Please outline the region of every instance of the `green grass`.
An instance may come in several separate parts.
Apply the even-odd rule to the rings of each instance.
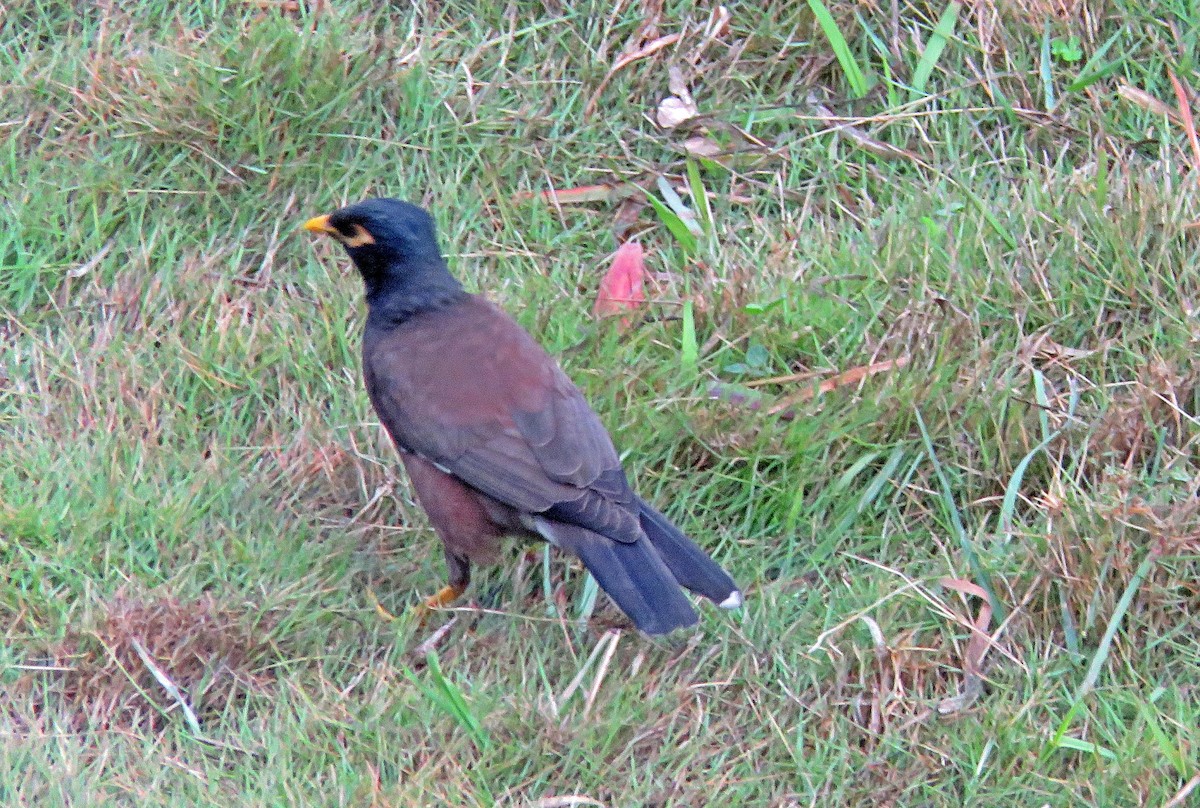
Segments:
[[[647,38],[680,33],[680,41],[613,74],[589,118],[587,104],[646,20],[637,4],[389,5],[345,3],[66,4],[32,0],[9,5],[0,27],[0,212],[0,682],[0,803],[37,805],[530,805],[576,794],[610,805],[1164,805],[1197,785],[1200,574],[1200,275],[1194,267],[1200,204],[1185,131],[1127,90],[1175,106],[1168,70],[1196,89],[1200,18],[1191,3],[1089,2],[1087,20],[1039,15],[1037,3],[999,4],[1001,11],[919,4],[817,4],[732,5],[729,28],[707,39],[708,10],[668,3]],[[376,193],[428,204],[453,267],[471,289],[487,291],[559,356],[611,429],[637,485],[734,573],[749,595],[740,614],[705,609],[699,633],[658,642],[604,632],[620,618],[603,597],[587,625],[576,620],[589,589],[578,565],[514,548],[502,566],[482,572],[430,665],[420,646],[449,616],[419,627],[406,607],[442,584],[441,552],[368,405],[359,377],[360,283],[339,250],[300,231],[304,219]],[[700,215],[704,235],[685,247],[648,205],[635,226],[656,279],[644,317],[626,332],[589,314],[613,239],[613,205],[556,207],[527,192],[634,181],[655,195],[660,173]],[[681,133],[651,123],[672,65],[680,68],[724,157],[687,166]],[[939,582],[948,577],[991,586],[998,606],[985,656],[967,647],[983,603]],[[875,362],[906,363],[817,394],[814,386]],[[138,649],[178,688],[202,731],[155,675]],[[857,127],[849,133],[808,102],[810,92]],[[956,701],[977,663],[985,680],[974,698]],[[859,99],[837,59],[874,85]],[[861,136],[911,153],[882,158]],[[1080,59],[1050,44],[1079,36]]]

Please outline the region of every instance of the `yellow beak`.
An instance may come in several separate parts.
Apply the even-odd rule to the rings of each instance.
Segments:
[[[323,233],[332,235],[337,233],[337,230],[329,223],[330,215],[323,215],[309,219],[304,225],[304,229],[314,233]]]

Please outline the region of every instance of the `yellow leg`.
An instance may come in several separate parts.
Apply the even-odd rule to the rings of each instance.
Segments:
[[[465,592],[465,587],[452,585],[447,585],[425,601],[424,605],[427,610],[431,610],[448,606],[458,599]]]
[[[419,627],[423,627],[431,612],[451,604],[464,592],[466,587],[457,587],[453,585],[447,585],[432,596],[414,607],[417,614]]]

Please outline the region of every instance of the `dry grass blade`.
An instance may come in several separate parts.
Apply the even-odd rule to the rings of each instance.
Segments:
[[[562,189],[552,188],[538,192],[526,191],[516,192],[512,197],[514,201],[525,201],[537,197],[553,204],[565,205],[588,204],[599,202],[610,202],[616,197],[630,196],[634,193],[634,186],[621,186],[614,184],[593,184],[589,185]]]
[[[605,803],[584,796],[571,795],[567,796],[550,796],[541,798],[529,804],[531,808],[574,808],[578,806],[594,806],[598,808],[605,808]]]
[[[829,628],[821,632],[806,652],[810,654],[814,653],[822,647],[830,637],[840,632],[847,626],[867,616],[883,604],[912,589],[919,589],[919,584],[914,581],[909,581],[903,587],[891,591],[876,600],[866,607]]]
[[[909,357],[903,356],[895,359],[886,360],[850,369],[822,382],[814,387],[808,387],[780,399],[767,410],[767,414],[778,414],[798,404],[846,385],[856,384],[870,377],[905,367],[910,361]]]
[[[179,705],[189,726],[196,735],[202,734],[198,718],[180,689],[154,661],[149,654],[140,640],[131,637],[130,641],[133,648],[142,662],[172,699]]]
[[[982,602],[977,618],[973,621],[971,637],[962,656],[962,664],[964,679],[962,691],[956,696],[945,698],[937,705],[940,714],[949,714],[960,711],[970,705],[982,691],[982,667],[984,659],[993,642],[987,630],[991,621],[992,613],[986,591],[977,585],[961,579],[942,578],[939,582],[941,586],[961,593],[979,598]]]
[[[1153,114],[1166,117],[1177,123],[1182,122],[1178,112],[1166,104],[1145,91],[1134,86],[1122,83],[1118,85],[1117,92],[1118,96]]]
[[[424,660],[431,651],[435,651],[442,642],[448,635],[458,619],[458,616],[452,618],[447,622],[436,630],[427,638],[412,649],[411,656],[419,660]]]
[[[589,714],[595,702],[607,673],[609,666],[617,648],[621,635],[621,631],[611,631],[608,635],[608,646],[598,668],[591,687],[586,698],[583,715],[586,719]]]
[[[1173,71],[1168,70],[1168,76],[1175,92],[1179,107],[1179,118],[1187,136],[1191,147],[1193,160],[1193,168],[1200,172],[1200,139],[1197,135],[1195,124],[1190,106],[1190,93]]]
[[[112,249],[116,242],[116,238],[110,238],[93,257],[83,264],[70,270],[66,273],[67,277],[73,279],[81,277],[89,273],[99,265]]]
[[[817,119],[828,122],[832,130],[850,140],[864,150],[880,158],[889,160],[898,159],[905,159],[923,166],[927,165],[919,156],[912,152],[877,139],[870,136],[859,127],[835,114],[830,108],[823,104],[815,94],[810,93],[807,97],[807,104]],[[875,120],[886,120],[882,117]]]
[[[1163,804],[1162,808],[1180,808],[1187,804],[1188,797],[1200,786],[1200,774],[1196,774],[1190,779],[1185,784],[1173,797]]]
[[[552,705],[552,712],[557,716],[559,712],[579,687],[591,666],[600,655],[611,645],[615,643],[615,636],[620,633],[616,631],[610,631],[596,644],[591,653],[580,667],[576,674],[563,692]]]
[[[651,56],[659,51],[676,43],[681,38],[681,34],[670,34],[657,38],[633,51],[623,54],[615,62],[612,67],[600,83],[585,107],[584,118],[590,118],[594,111],[604,90],[611,79],[622,69],[640,60]]]

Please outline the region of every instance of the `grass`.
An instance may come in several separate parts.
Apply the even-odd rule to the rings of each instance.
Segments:
[[[391,8],[365,3],[64,4],[31,0],[5,9],[0,145],[0,587],[0,801],[10,805],[559,804],[572,795],[611,805],[1185,805],[1197,788],[1200,418],[1196,170],[1170,75],[1196,89],[1199,19],[1192,4],[1132,2],[949,4],[815,4],[731,5],[728,26],[691,4],[449,4]],[[337,249],[298,230],[305,218],[375,193],[427,203],[458,275],[502,303],[560,357],[611,429],[637,485],[743,581],[749,602],[737,615],[705,610],[699,633],[654,643],[625,630],[604,597],[586,624],[586,579],[570,561],[517,549],[480,578],[432,657],[420,647],[450,616],[420,628],[405,607],[441,584],[441,553],[368,406],[358,375],[359,282]],[[658,175],[699,213],[704,235],[685,247],[648,205],[633,225],[655,274],[644,316],[627,331],[589,316],[606,257],[615,249],[613,204],[551,205],[537,191],[635,182],[655,195]],[[677,66],[703,115],[688,132],[663,132],[651,121]],[[671,33],[679,40],[608,75],[620,55]],[[683,142],[704,135],[726,151],[687,165]],[[871,89],[859,99],[838,62],[859,67]]]

